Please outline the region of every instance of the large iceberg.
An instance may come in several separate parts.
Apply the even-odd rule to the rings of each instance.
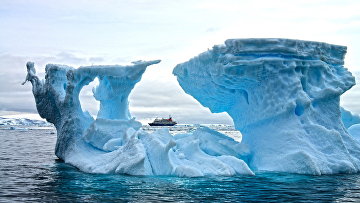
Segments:
[[[173,72],[177,77],[179,83],[184,90],[213,112],[227,112],[232,118],[236,127],[243,135],[242,146],[249,149],[248,153],[241,156],[253,171],[272,171],[308,174],[314,174],[355,173],[360,171],[360,142],[349,135],[341,120],[341,114],[339,104],[339,96],[356,84],[355,80],[351,73],[343,66],[347,47],[318,42],[284,39],[230,39],[225,41],[225,45],[218,45],[194,58],[176,66]]]
[[[138,61],[128,66],[88,66],[75,69],[68,66],[50,64],[46,65],[45,81],[39,79],[36,75],[36,71],[32,62],[27,63],[27,74],[25,82],[31,81],[37,109],[41,117],[54,124],[57,131],[57,141],[55,151],[57,157],[85,172],[94,173],[117,173],[133,175],[171,175],[192,177],[197,176],[220,175],[253,174],[245,162],[240,159],[246,150],[235,140],[208,128],[202,127],[191,133],[172,136],[167,129],[159,130],[151,134],[141,130],[141,123],[131,118],[128,102],[128,97],[135,84],[139,82],[147,66],[159,63],[159,61]],[[96,78],[100,79],[99,84],[93,91],[95,99],[100,101],[100,108],[96,120],[87,112],[83,112],[79,99],[80,90]]]

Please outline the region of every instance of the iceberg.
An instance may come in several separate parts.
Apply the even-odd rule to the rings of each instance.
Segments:
[[[226,40],[224,45],[218,45],[207,51],[175,67],[173,72],[184,91],[189,94],[214,113],[227,112],[232,118],[236,128],[242,133],[243,137],[241,144],[248,151],[240,156],[254,172],[261,171],[287,172],[313,175],[344,173],[355,173],[360,171],[360,144],[355,137],[350,136],[342,122],[339,101],[340,95],[355,85],[355,80],[351,73],[343,66],[347,47],[318,42],[287,39],[268,38],[258,39],[232,39]]]
[[[55,150],[56,156],[65,162],[72,165],[85,172],[92,173],[115,173],[133,175],[168,175],[192,177],[218,175],[223,175],[227,176],[241,174],[253,175],[254,174],[241,158],[246,150],[235,140],[206,127],[201,127],[192,133],[171,136],[168,129],[157,130],[153,133],[147,133],[141,129],[141,123],[130,117],[128,97],[131,91],[140,80],[147,67],[160,62],[160,60],[153,61],[139,61],[127,66],[114,65],[98,66],[84,66],[76,69],[65,65],[50,64],[46,65],[45,81],[38,78],[33,62],[27,62],[27,75],[24,84],[29,80],[32,84],[32,89],[39,115],[55,126],[57,133],[57,140]],[[79,99],[80,90],[96,78],[99,78],[99,85],[92,90],[96,100],[100,101],[100,108],[95,120],[88,112],[82,110]]]
[[[47,122],[42,120],[38,120],[26,118],[12,118],[0,117],[0,126],[31,126],[48,127],[52,125]]]

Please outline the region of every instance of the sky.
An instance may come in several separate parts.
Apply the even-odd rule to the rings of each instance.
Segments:
[[[157,117],[166,117],[170,115],[180,123],[219,123],[232,124],[231,118],[225,113],[213,114],[181,89],[172,73],[173,68],[178,64],[184,62],[197,55],[230,38],[286,38],[319,41],[348,46],[348,52],[345,59],[345,67],[355,74],[358,84],[360,80],[360,0],[305,0],[299,1],[221,0],[179,0],[175,1],[163,0],[148,1],[144,0],[102,0],[57,1],[53,0],[0,0],[0,116],[13,115],[37,115],[30,84],[21,85],[26,76],[26,61],[34,61],[40,78],[44,76],[44,66],[49,63],[65,64],[75,67],[88,65],[115,64],[128,64],[132,61],[162,59],[160,64],[149,67],[130,95],[130,109],[132,116],[145,123]],[[354,113],[360,114],[360,88],[355,86],[341,97],[341,105]],[[97,82],[93,82],[82,90],[80,97],[83,109],[95,115],[99,105],[92,96],[91,89]]]

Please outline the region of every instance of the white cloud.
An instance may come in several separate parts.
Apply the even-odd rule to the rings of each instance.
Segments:
[[[360,71],[360,13],[360,2],[356,0],[316,0],[294,1],[226,0],[222,1],[208,0],[191,1],[187,0],[174,1],[156,0],[117,1],[113,0],[101,1],[48,1],[36,0],[31,2],[18,0],[3,0],[0,5],[0,75],[4,79],[0,81],[0,110],[34,111],[34,105],[29,86],[17,85],[25,79],[25,63],[29,60],[35,61],[39,72],[43,75],[43,67],[48,63],[62,63],[75,66],[97,64],[122,64],[141,59],[162,59],[161,63],[148,69],[130,97],[132,114],[141,119],[157,116],[165,116],[169,113],[185,122],[225,121],[229,118],[223,115],[211,114],[196,101],[181,90],[171,72],[175,65],[188,59],[229,38],[268,37],[279,37],[321,41],[348,46],[348,53],[345,60],[346,66],[352,71]],[[359,107],[354,101],[359,98],[355,87],[343,96],[343,106],[360,113]],[[90,111],[96,112],[97,103],[91,99],[91,88],[87,87],[83,90],[85,102],[82,106]]]

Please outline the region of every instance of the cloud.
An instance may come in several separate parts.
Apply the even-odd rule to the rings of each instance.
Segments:
[[[89,60],[89,62],[94,63],[104,62],[105,61],[103,57],[90,57]]]
[[[222,123],[231,124],[232,122],[230,117],[226,114],[216,114],[212,113],[206,108],[202,106],[191,96],[185,93],[178,84],[175,78],[171,81],[140,81],[137,87],[133,91],[130,96],[130,110],[133,115],[144,120],[150,120],[156,117],[168,117],[166,116],[171,115],[181,123]]]
[[[356,77],[356,81],[357,85],[353,86],[351,89],[344,93],[341,97],[341,105],[348,110],[349,110],[354,113],[360,115],[360,102],[359,104],[360,98],[360,72],[355,72],[352,74]]]
[[[65,61],[68,63],[73,64],[83,64],[88,62],[88,60],[83,58],[78,57],[73,54],[66,52],[62,52],[58,54],[54,57],[54,61],[60,61],[58,62]]]
[[[161,63],[148,69],[130,96],[131,113],[139,119],[149,119],[155,116],[163,117],[169,114],[184,122],[225,122],[230,119],[224,114],[212,114],[189,95],[186,95],[178,85],[175,78],[171,73],[176,64],[195,56],[216,44],[221,44],[228,38],[269,37],[280,37],[329,42],[348,46],[348,53],[345,59],[345,65],[352,71],[360,71],[360,42],[359,38],[360,4],[357,0],[338,1],[334,0],[276,1],[245,1],[229,0],[217,1],[209,0],[189,1],[142,0],[128,1],[74,1],[66,0],[57,2],[37,0],[30,3],[20,0],[3,0],[0,7],[0,40],[0,109],[7,109],[27,111],[36,111],[29,85],[19,85],[25,78],[25,63],[30,60],[35,62],[39,75],[44,77],[44,68],[47,63],[57,63],[75,66],[97,64],[122,64],[141,59],[145,60],[162,59]],[[357,103],[359,91],[356,86],[342,97],[342,104],[348,109],[360,113]],[[99,105],[91,97],[91,87],[85,87],[82,92],[83,108],[95,114]]]

